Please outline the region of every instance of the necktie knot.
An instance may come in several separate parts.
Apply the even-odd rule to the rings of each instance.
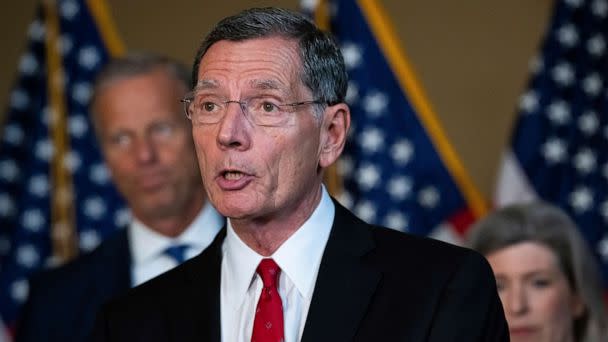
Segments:
[[[186,244],[178,244],[167,247],[164,251],[163,254],[164,254],[170,257],[175,260],[178,264],[180,264],[186,260],[186,252],[189,246]]]
[[[267,258],[261,261],[256,271],[260,276],[262,280],[263,284],[265,288],[277,288],[278,279],[280,272],[280,268],[273,259]]]

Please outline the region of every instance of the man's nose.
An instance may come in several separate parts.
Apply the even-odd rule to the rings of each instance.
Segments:
[[[225,105],[225,114],[219,123],[217,138],[218,144],[224,148],[247,149],[250,145],[250,131],[253,127],[251,122],[247,119],[243,104],[237,101],[228,101]]]

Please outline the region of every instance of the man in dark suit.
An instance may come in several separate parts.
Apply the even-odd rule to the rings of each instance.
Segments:
[[[229,218],[227,226],[203,253],[171,271],[109,303],[98,315],[94,336],[96,341],[257,341],[508,341],[508,331],[491,270],[483,257],[470,250],[365,224],[330,197],[322,184],[323,171],[336,161],[343,150],[350,123],[349,107],[344,103],[347,79],[343,58],[333,40],[300,15],[286,10],[266,8],[248,10],[222,20],[205,38],[195,58],[193,90],[184,99],[186,114],[193,123],[192,132],[207,195],[218,211]]]
[[[209,245],[224,224],[224,220],[208,202],[203,190],[188,119],[183,116],[179,99],[187,92],[190,82],[189,74],[185,67],[165,57],[151,54],[134,54],[111,61],[97,77],[91,109],[93,121],[102,151],[113,180],[129,205],[133,219],[127,227],[102,243],[96,250],[62,267],[42,273],[31,280],[31,291],[17,333],[17,341],[88,341],[96,313],[104,301],[172,268],[182,261],[199,253]]]

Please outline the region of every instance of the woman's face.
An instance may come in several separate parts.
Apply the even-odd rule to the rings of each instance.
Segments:
[[[584,307],[578,296],[574,294],[565,275],[559,266],[557,256],[548,246],[535,242],[522,242],[494,251],[486,256],[495,274],[498,289],[508,323],[511,337],[511,341],[560,342],[574,341],[573,326],[573,320],[584,312]]]

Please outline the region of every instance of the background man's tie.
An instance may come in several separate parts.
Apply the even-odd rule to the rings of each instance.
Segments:
[[[186,260],[186,256],[185,255],[186,251],[189,246],[185,244],[180,244],[176,245],[170,246],[164,250],[163,254],[164,254],[172,258],[179,264],[180,264]]]

